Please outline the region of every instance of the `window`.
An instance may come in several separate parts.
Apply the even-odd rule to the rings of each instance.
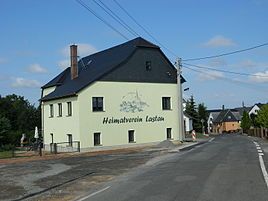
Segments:
[[[92,107],[93,111],[103,111],[103,97],[93,97],[92,100]]]
[[[68,141],[68,145],[71,146],[72,146],[73,143],[72,134],[67,134]]]
[[[129,130],[128,133],[128,139],[129,143],[134,143],[135,141],[134,130]]]
[[[146,71],[151,71],[152,69],[151,61],[146,61],[145,65],[146,67]]]
[[[50,117],[53,117],[54,115],[54,113],[53,104],[50,104]]]
[[[58,116],[61,117],[62,115],[62,103],[58,103]]]
[[[172,139],[171,129],[172,130],[171,128],[168,128],[166,129],[167,139]]]
[[[165,110],[171,110],[170,97],[162,97],[162,109]]]
[[[67,102],[67,116],[72,116],[72,106],[71,102]]]
[[[53,145],[54,142],[53,133],[49,134],[51,135],[51,142]]]
[[[101,138],[100,140],[101,133],[94,133],[94,146],[102,145],[101,144]]]

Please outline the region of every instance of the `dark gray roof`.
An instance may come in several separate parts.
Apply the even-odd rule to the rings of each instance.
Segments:
[[[57,86],[57,88],[51,93],[41,99],[42,101],[55,99],[75,95],[81,90],[110,72],[120,65],[128,60],[132,56],[136,49],[140,47],[147,48],[155,48],[161,51],[159,47],[144,39],[139,37],[125,43],[94,54],[90,55],[79,60],[78,65],[78,71],[79,73],[78,78],[71,80],[70,71],[70,67],[65,70],[41,88],[44,88],[42,89],[53,86]],[[181,75],[181,82],[185,82],[185,80]]]
[[[239,108],[234,108],[234,110],[238,111],[240,115],[243,115],[243,112],[246,111],[247,113],[253,108],[251,107],[237,107]]]
[[[241,120],[241,116],[240,116],[239,112],[230,110],[231,109],[226,109],[228,110],[222,110],[214,121],[214,122],[219,123],[223,122],[227,122],[240,121]]]

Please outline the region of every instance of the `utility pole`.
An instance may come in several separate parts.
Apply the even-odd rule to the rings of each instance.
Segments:
[[[183,102],[182,89],[181,78],[182,68],[181,59],[179,58],[178,57],[176,62],[177,72],[177,76],[178,94],[178,105],[179,119],[178,117],[179,123],[179,140],[181,141],[185,140],[185,134],[183,112]]]

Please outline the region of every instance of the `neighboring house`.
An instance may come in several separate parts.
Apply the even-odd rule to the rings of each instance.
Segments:
[[[249,116],[251,116],[251,114],[257,115],[258,111],[260,110],[263,105],[264,105],[266,104],[256,103],[258,104],[254,104],[251,108],[248,113],[249,113]]]
[[[209,115],[207,123],[208,127],[208,133],[216,133],[216,129],[217,131],[216,127],[214,127],[213,123],[222,110],[220,109],[217,109],[213,110],[208,110]]]
[[[166,139],[182,140],[182,133],[179,133],[179,116],[181,108],[179,102],[181,99],[178,88],[185,81],[182,76],[177,84],[177,71],[159,47],[139,37],[135,39],[122,44],[88,56],[81,59],[77,63],[77,46],[71,45],[71,67],[66,69],[48,83],[42,87],[42,121],[45,149],[49,149],[51,143],[67,142],[71,147],[73,141],[79,141],[82,149],[89,149],[102,146],[116,146],[156,142],[162,141]]]
[[[208,127],[209,128],[208,131],[210,133],[215,133],[232,132],[240,129],[240,125],[242,116],[240,114],[238,110],[234,109],[224,109],[224,105],[222,109],[223,110],[209,110]]]
[[[193,129],[193,118],[191,116],[184,112],[184,129],[186,134],[189,134]]]

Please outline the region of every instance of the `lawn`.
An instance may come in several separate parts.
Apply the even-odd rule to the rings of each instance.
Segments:
[[[12,156],[12,151],[0,151],[0,159],[7,158],[11,158]]]

